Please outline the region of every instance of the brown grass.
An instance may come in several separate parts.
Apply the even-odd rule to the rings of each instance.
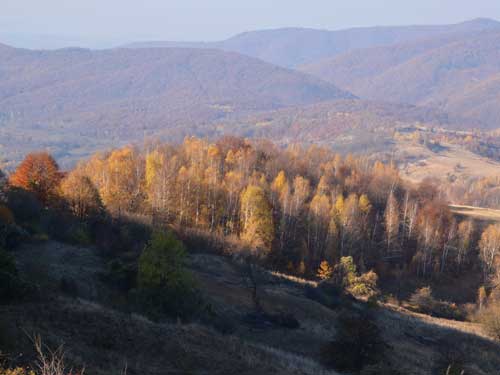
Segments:
[[[419,182],[428,177],[433,177],[442,179],[452,175],[459,177],[463,176],[480,177],[500,175],[500,163],[477,155],[457,145],[445,144],[445,150],[438,152],[433,152],[424,146],[419,144],[404,141],[398,143],[396,147],[396,158],[399,160],[409,160],[401,165],[401,174],[404,178],[414,182]],[[455,168],[460,164],[460,169]]]
[[[500,210],[498,210],[487,208],[478,207],[461,205],[450,205],[449,207],[454,214],[481,220],[490,221],[500,222]]]
[[[315,287],[313,282],[283,274],[262,272],[259,278],[259,293],[263,309],[269,314],[290,313],[301,323],[298,329],[290,329],[274,324],[257,326],[245,319],[255,311],[250,289],[240,267],[227,258],[204,254],[191,255],[190,267],[206,300],[218,321],[231,325],[230,335],[220,333],[219,326],[207,322],[187,325],[153,322],[141,316],[121,313],[100,303],[58,297],[36,303],[13,306],[0,306],[0,327],[7,326],[8,339],[16,348],[23,348],[18,337],[25,337],[24,332],[40,334],[50,347],[58,348],[63,343],[68,364],[77,368],[86,367],[88,373],[103,375],[119,373],[127,362],[130,375],[136,373],[158,375],[166,373],[267,374],[334,374],[323,369],[320,363],[321,348],[335,338],[337,317],[342,310],[364,308],[361,302],[346,305],[333,310],[307,297],[305,285]],[[487,335],[478,324],[439,319],[411,312],[393,305],[383,305],[374,313],[387,345],[392,367],[409,374],[433,374],[437,362],[448,360],[443,350],[449,348],[463,354],[469,373],[483,375],[495,373],[491,369],[500,368],[500,346]],[[23,248],[18,255],[24,259],[34,254],[48,266],[49,276],[64,271],[65,266],[72,275],[78,265],[88,265],[81,274],[82,283],[92,275],[91,266],[100,259],[81,249],[67,248],[69,252],[84,251],[72,261],[63,262],[61,256],[67,251],[57,243],[33,245],[34,249]],[[21,271],[26,271],[25,262],[20,262]],[[25,352],[24,358],[30,358],[29,352]]]

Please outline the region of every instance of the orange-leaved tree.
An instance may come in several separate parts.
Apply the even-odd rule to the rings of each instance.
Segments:
[[[12,186],[21,188],[34,193],[43,204],[47,204],[56,196],[62,176],[59,170],[58,165],[51,155],[46,152],[41,152],[37,153],[29,153],[10,177],[9,181]]]

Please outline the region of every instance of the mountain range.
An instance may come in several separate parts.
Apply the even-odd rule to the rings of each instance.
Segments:
[[[335,31],[293,28],[247,32],[220,42],[202,43],[148,42],[128,44],[128,48],[188,46],[192,48],[213,48],[237,52],[275,64],[296,69],[316,76],[352,93],[362,99],[431,106],[448,113],[458,123],[488,128],[497,128],[500,111],[496,104],[500,98],[499,76],[500,22],[488,19],[477,19],[452,25],[434,26],[407,26],[359,28]]]
[[[176,48],[162,49],[117,49],[98,51],[79,49],[65,49],[54,51],[37,51],[17,49],[2,45],[0,51],[0,130],[4,156],[12,157],[11,147],[15,144],[15,151],[22,149],[21,145],[49,148],[62,158],[67,151],[80,148],[81,142],[99,144],[99,140],[108,139],[108,147],[121,142],[136,142],[146,135],[175,134],[177,139],[190,134],[207,135],[204,125],[222,120],[227,117],[294,106],[299,106],[337,99],[351,99],[353,95],[315,77],[267,63],[260,60],[235,53],[217,50]]]
[[[381,27],[328,31],[297,28],[248,32],[222,42],[206,43],[146,42],[106,50],[71,48],[50,51],[19,49],[0,44],[0,149],[3,157],[15,163],[28,150],[47,148],[61,160],[68,163],[97,150],[154,137],[180,140],[187,135],[212,136],[230,133],[243,136],[268,137],[282,143],[301,141],[339,144],[338,140],[362,136],[363,129],[420,124],[458,128],[497,128],[500,111],[497,105],[500,99],[500,23],[494,20],[479,19],[454,25]]]
[[[461,34],[489,30],[500,30],[500,23],[490,19],[475,19],[470,21],[449,25],[395,26],[356,28],[335,31],[301,28],[288,28],[252,31],[239,34],[226,40],[215,42],[193,42],[151,41],[131,43],[123,46],[129,48],[156,48],[163,47],[210,48],[231,51],[254,57],[276,65],[287,67],[295,67],[338,55],[356,49],[384,46],[420,39],[436,37],[452,34]]]
[[[444,111],[472,122],[479,122],[482,127],[494,128],[498,127],[500,116],[500,109],[497,104],[500,99],[500,31],[495,30],[468,34],[463,34],[416,41],[384,47],[357,50],[329,59],[303,66],[300,69],[349,90],[360,97],[372,100],[379,99],[395,102],[437,107]]]

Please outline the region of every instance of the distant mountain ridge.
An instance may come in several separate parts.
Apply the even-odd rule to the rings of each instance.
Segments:
[[[497,104],[500,99],[500,30],[492,30],[467,34],[458,34],[439,38],[422,40],[390,46],[352,51],[337,57],[301,67],[302,71],[315,75],[335,84],[365,99],[383,100],[420,105],[433,106],[452,114],[481,123],[483,127],[495,128],[500,126],[500,109]]]
[[[380,145],[390,141],[391,131],[400,126],[433,126],[465,129],[498,127],[500,94],[500,22],[480,19],[455,25],[441,26],[377,27],[334,32],[306,29],[286,29],[245,33],[225,41],[225,48],[209,43],[158,43],[170,48],[117,48],[106,50],[71,48],[49,51],[19,49],[0,44],[0,153],[15,163],[29,150],[47,149],[66,165],[95,151],[154,138],[178,141],[190,135],[212,138],[226,134],[270,138],[278,143],[303,142],[351,148],[357,138]],[[292,69],[277,65],[299,65]],[[383,138],[382,142],[373,140],[374,135]],[[332,52],[336,57],[321,58]],[[265,59],[278,61],[272,65]]]
[[[98,107],[114,102],[131,105],[135,102],[147,101],[150,108],[154,104],[160,104],[164,107],[186,108],[192,106],[222,106],[231,107],[233,111],[246,110],[266,110],[292,105],[307,104],[337,98],[352,98],[352,95],[312,76],[271,65],[256,59],[225,51],[193,49],[145,49],[141,50],[121,49],[98,51],[71,48],[54,51],[37,51],[8,49],[6,54],[0,53],[0,112],[13,111],[22,116],[35,116],[38,121],[48,118],[53,118],[69,112],[75,117],[82,109],[95,112]]]
[[[295,67],[338,55],[355,49],[389,45],[417,39],[433,37],[446,34],[474,32],[495,29],[500,30],[500,22],[489,19],[477,19],[452,25],[408,26],[386,26],[349,29],[334,31],[300,28],[286,28],[245,32],[223,41],[213,42],[186,42],[158,41],[133,43],[123,46],[127,48],[164,48],[178,47],[201,48],[212,48],[232,51],[258,58],[267,62],[286,67]]]
[[[223,121],[226,117],[262,111],[270,111],[291,106],[299,106],[337,99],[353,99],[353,95],[313,76],[269,64],[257,59],[231,52],[217,50],[176,48],[168,49],[117,49],[97,51],[73,48],[50,51],[37,51],[1,47],[0,55],[0,149],[31,147],[70,151],[100,148],[100,142],[109,145],[140,141],[145,136],[175,135],[177,139],[190,135],[208,135],[206,124]]]

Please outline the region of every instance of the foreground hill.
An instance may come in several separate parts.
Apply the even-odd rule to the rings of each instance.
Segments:
[[[66,361],[77,368],[85,365],[87,373],[103,375],[121,373],[125,367],[128,374],[203,373],[220,374],[337,374],[322,367],[322,348],[338,336],[337,327],[339,316],[344,313],[355,314],[366,307],[360,302],[349,302],[332,309],[311,298],[320,287],[313,282],[264,271],[259,275],[259,286],[263,307],[269,312],[287,312],[297,319],[300,326],[293,328],[257,319],[246,275],[239,266],[228,258],[206,254],[191,254],[189,266],[209,303],[217,323],[202,324],[156,323],[136,314],[127,314],[114,309],[112,305],[121,302],[105,293],[111,292],[101,280],[105,262],[95,249],[70,246],[55,242],[27,245],[14,252],[21,272],[35,282],[41,282],[48,297],[36,302],[0,306],[1,339],[7,344],[10,354],[20,354],[18,361],[29,361],[31,357],[31,345],[27,335],[39,334],[51,349],[64,344]],[[382,332],[388,362],[384,368],[372,367],[365,373],[390,374],[445,374],[448,367],[463,369],[466,373],[482,375],[494,374],[500,363],[498,344],[489,339],[476,324],[433,318],[388,305],[373,310],[376,324]],[[62,279],[74,285],[72,299],[61,293]],[[101,296],[85,292],[90,289],[101,291]]]
[[[236,52],[255,57],[274,64],[289,67],[294,67],[337,55],[355,49],[389,45],[412,40],[456,33],[462,33],[493,29],[500,30],[500,23],[487,19],[478,19],[470,21],[451,25],[379,27],[357,28],[333,31],[298,28],[287,28],[271,30],[252,31],[240,34],[226,40],[217,42],[164,42],[160,41],[132,43],[126,46],[130,48],[171,47],[214,48]]]
[[[370,99],[381,99],[398,102],[438,107],[448,113],[466,119],[480,126],[491,128],[498,127],[499,110],[496,104],[500,99],[500,31],[487,31],[478,33],[453,35],[384,47],[356,50],[338,57],[302,67],[303,71],[316,75],[349,90],[363,98]]]

